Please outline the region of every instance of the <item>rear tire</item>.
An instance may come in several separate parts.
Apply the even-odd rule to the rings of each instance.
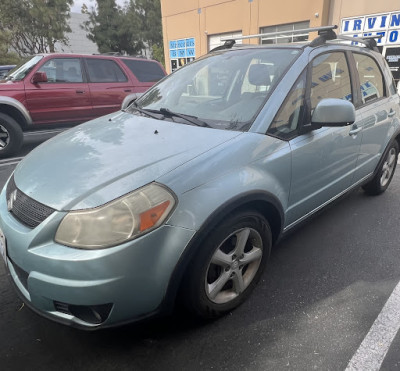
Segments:
[[[21,128],[17,122],[11,117],[5,114],[0,113],[0,157],[4,157],[12,155],[18,152],[23,144],[23,133]]]
[[[187,309],[197,316],[206,319],[216,318],[234,309],[244,302],[256,285],[261,275],[270,254],[272,242],[271,230],[267,221],[262,215],[255,211],[246,211],[234,214],[215,228],[208,236],[199,247],[199,251],[194,257],[188,269],[183,282],[182,299]]]
[[[370,195],[378,195],[384,192],[388,187],[393,177],[395,171],[398,158],[399,148],[398,142],[395,139],[388,147],[385,152],[383,156],[384,160],[379,166],[379,168],[375,176],[369,182],[362,186],[365,192]]]

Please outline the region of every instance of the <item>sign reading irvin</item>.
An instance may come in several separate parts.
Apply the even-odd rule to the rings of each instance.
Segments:
[[[385,13],[357,17],[343,18],[341,22],[341,33],[344,34],[355,37],[378,35],[382,37],[377,40],[378,45],[382,46],[400,44],[400,11]]]

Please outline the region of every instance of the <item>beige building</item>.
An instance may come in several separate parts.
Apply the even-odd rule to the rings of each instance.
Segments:
[[[377,34],[383,36],[378,42],[384,53],[391,54],[399,61],[400,49],[400,0],[382,0],[378,1],[366,0],[262,0],[161,0],[162,17],[166,66],[169,72],[192,60],[205,54],[214,47],[222,44],[221,39],[234,36],[241,36],[279,31],[288,31],[334,24],[338,25],[340,33],[345,33],[351,36],[373,35]],[[245,43],[274,43],[304,41],[309,39],[309,35],[305,33],[301,34],[293,33],[283,37],[265,38],[257,38],[239,41]],[[316,37],[312,34],[310,38]]]

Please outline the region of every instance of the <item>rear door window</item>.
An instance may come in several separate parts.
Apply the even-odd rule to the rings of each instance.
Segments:
[[[88,72],[90,82],[97,83],[107,83],[124,82],[128,81],[128,80],[121,68],[113,60],[105,59],[98,59],[86,58],[86,61]]]
[[[128,67],[140,82],[156,82],[165,76],[165,73],[158,63],[148,60],[122,59],[123,63]]]
[[[353,53],[355,60],[360,82],[360,89],[362,101],[363,105],[381,98],[385,96],[384,79],[381,71],[374,59],[367,55],[357,53]]]

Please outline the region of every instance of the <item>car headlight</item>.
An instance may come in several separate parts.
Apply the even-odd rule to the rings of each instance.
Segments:
[[[153,183],[101,206],[96,208],[69,212],[63,219],[60,224],[56,233],[55,242],[68,246],[86,249],[99,249],[114,246],[120,244],[137,237],[154,229],[161,225],[169,215],[175,204],[175,198],[171,192],[158,184]]]

